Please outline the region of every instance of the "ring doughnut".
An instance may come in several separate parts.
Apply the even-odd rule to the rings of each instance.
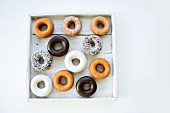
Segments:
[[[110,28],[110,23],[109,22],[105,17],[101,16],[98,16],[94,18],[91,23],[91,29],[94,34],[99,35],[103,35],[107,34]],[[102,24],[103,26],[103,28],[98,28],[98,24]]]
[[[80,19],[78,17],[72,16],[68,16],[70,17],[66,17],[63,22],[62,27],[64,33],[69,36],[75,36],[79,34],[82,28],[82,24]],[[74,23],[75,24],[75,28],[73,29],[71,29],[69,28],[70,24],[71,24]]]
[[[65,55],[68,51],[69,47],[69,43],[67,39],[65,37],[61,36],[54,36],[54,37],[49,40],[51,41],[49,41],[47,46],[48,50],[51,55],[60,57],[61,56]],[[62,44],[62,48],[58,50],[56,50],[55,51],[54,46],[56,43],[61,43]]]
[[[63,92],[68,90],[71,89],[74,83],[74,79],[73,76],[69,71],[65,70],[62,70],[58,72],[54,75],[53,83],[54,81],[54,85],[56,89]],[[61,84],[60,81],[61,77],[65,77],[67,79],[67,83],[65,84]]]
[[[31,63],[33,68],[38,71],[43,71],[48,70],[51,65],[52,61],[52,57],[48,52],[44,52],[41,50],[37,50],[39,51],[34,52],[31,57]],[[43,63],[40,62],[41,59],[43,59]]]
[[[51,93],[52,89],[52,82],[50,78],[48,76],[44,75],[36,75],[31,81],[31,90],[35,95],[39,97],[43,97],[47,96]],[[41,82],[42,80],[45,84],[45,87],[41,89],[42,88],[38,88],[38,86],[37,86],[39,82]]]
[[[108,61],[102,58],[98,58],[94,60],[93,60],[90,65],[90,72],[93,77],[97,79],[103,79],[109,76],[110,72],[110,65]],[[104,68],[105,69],[101,72],[96,69],[98,65],[102,65]]]
[[[96,35],[88,35],[90,36],[86,36],[83,42],[83,49],[84,49],[86,54],[95,55],[99,53],[102,49],[103,45],[102,46],[102,41],[100,37]]]
[[[65,58],[64,61],[66,67],[69,71],[74,72],[76,73],[84,70],[86,66],[87,62],[86,56],[81,52],[79,51],[72,51],[68,53]],[[74,59],[79,59],[80,61],[80,63],[76,66],[74,65],[72,61]]]
[[[54,29],[54,25],[52,21],[48,18],[42,18],[40,19],[35,22],[34,29],[35,34],[40,38],[45,38],[51,35]],[[45,31],[41,31],[40,28],[42,25],[45,25],[43,24],[47,25],[47,29]]]
[[[86,76],[85,76],[81,78],[77,81],[76,85],[76,89],[79,95],[83,97],[89,97],[95,93],[97,89],[97,85],[95,81],[92,77]],[[90,88],[89,89],[85,89],[84,86],[85,84],[89,84],[90,86]]]

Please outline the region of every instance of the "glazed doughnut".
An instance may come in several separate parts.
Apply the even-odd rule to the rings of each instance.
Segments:
[[[89,97],[95,93],[97,89],[97,85],[95,81],[92,77],[86,76],[85,76],[81,78],[77,81],[76,85],[76,89],[79,95],[83,97]],[[89,84],[90,86],[90,88],[86,90],[85,88],[84,90],[84,86],[85,84]]]
[[[110,72],[111,68],[110,70],[110,65],[108,61],[102,58],[98,58],[94,60],[93,60],[90,65],[90,72],[93,77],[97,79],[103,79],[109,76]],[[104,68],[103,72],[101,72],[96,69],[98,65],[102,65]]]
[[[54,85],[56,89],[63,92],[68,90],[71,89],[74,83],[74,79],[73,76],[69,71],[65,70],[62,70],[58,72],[54,75],[53,83],[54,81]],[[61,84],[60,81],[61,77],[65,77],[67,79],[67,83],[65,84]]]
[[[78,17],[72,16],[68,16],[70,17],[66,17],[63,22],[62,27],[64,33],[69,36],[75,36],[79,34],[82,28],[82,24],[81,21]],[[70,29],[69,26],[72,22],[73,23],[75,24],[75,28],[74,29]]]
[[[45,38],[51,35],[54,29],[54,25],[52,21],[48,18],[42,18],[40,19],[35,22],[34,29],[35,34],[40,38]],[[41,31],[40,28],[42,25],[45,25],[43,24],[47,25],[47,29],[45,31]]]
[[[65,55],[68,51],[69,47],[69,43],[67,39],[65,37],[61,36],[54,36],[54,37],[49,40],[51,41],[49,41],[47,46],[48,50],[51,55],[60,57],[61,56]],[[62,44],[62,48],[58,50],[56,50],[55,51],[54,46],[56,43],[61,43]]]
[[[31,57],[31,63],[33,68],[38,71],[44,71],[49,69],[51,65],[53,57],[52,59],[52,57],[48,52],[44,52],[41,50],[37,50],[39,51],[34,52]],[[40,63],[41,57],[44,61],[42,64]]]
[[[96,35],[88,35],[90,36],[86,36],[83,42],[83,49],[84,49],[86,54],[95,55],[99,53],[102,49],[103,45],[102,46],[102,41],[100,37]],[[95,45],[92,45],[93,44]]]
[[[52,89],[52,82],[50,78],[48,76],[44,75],[36,75],[31,81],[31,90],[35,95],[39,97],[43,97],[47,96],[51,93]],[[45,87],[41,89],[42,88],[38,88],[38,86],[37,86],[39,82],[41,82],[42,80],[45,84]]]
[[[94,18],[91,23],[91,26],[90,26],[93,33],[97,35],[103,35],[107,34],[110,28],[110,23],[109,22],[105,17],[101,16],[98,16]],[[98,24],[102,24],[103,26],[103,28],[98,28]]]
[[[64,61],[66,67],[69,71],[74,72],[76,73],[84,70],[87,64],[87,60],[86,57],[82,52],[78,51],[72,51],[68,53],[65,58]],[[80,62],[76,67],[73,63],[72,60],[75,59],[76,59],[76,58],[80,60]]]

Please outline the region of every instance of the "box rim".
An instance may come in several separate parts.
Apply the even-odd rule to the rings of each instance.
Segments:
[[[109,16],[113,16],[114,12],[98,12],[100,13],[92,12],[59,12],[61,13],[57,12],[53,12],[51,13],[32,13],[28,15],[31,17],[38,17],[47,16],[60,15],[86,15],[93,16],[91,15],[97,16],[98,15]]]
[[[29,89],[30,85],[30,49],[31,39],[30,41],[31,33],[30,31],[31,27],[31,16],[28,16],[28,23],[29,21],[28,26],[28,38],[27,42],[28,40],[27,51],[28,52],[27,59],[27,71],[26,76],[27,74],[26,81],[26,85],[27,93],[26,91],[27,95],[26,93],[27,97],[27,101],[29,101],[30,97],[30,87]]]
[[[114,101],[119,99],[117,98],[111,97],[97,98],[85,98],[81,97],[79,98],[69,98],[61,99],[63,98],[57,99],[59,98],[55,99],[57,98],[50,98],[46,99],[46,98],[33,99],[29,99],[29,102],[74,102],[72,101],[81,102],[98,101]]]

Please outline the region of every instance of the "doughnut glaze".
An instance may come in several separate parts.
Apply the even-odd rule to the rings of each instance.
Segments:
[[[94,18],[91,23],[91,26],[90,26],[93,33],[97,35],[103,35],[107,34],[110,28],[110,23],[109,22],[105,17],[101,16],[98,16]],[[98,24],[102,24],[103,26],[103,28],[99,28],[98,25]]]
[[[79,95],[83,97],[89,97],[95,93],[97,89],[97,85],[95,81],[92,77],[87,76],[83,76],[85,77],[81,77],[77,82],[76,85],[76,89]],[[84,86],[85,84],[89,84],[90,86],[90,88],[86,90],[85,88],[84,90]]]
[[[111,68],[110,70],[110,65],[108,61],[102,58],[98,58],[94,60],[93,60],[90,65],[90,72],[93,77],[97,79],[103,79],[109,76],[110,72]],[[97,66],[100,65],[102,65],[104,68],[105,69],[101,72],[97,70]]]
[[[76,72],[74,73],[80,72],[84,70],[87,64],[87,60],[86,57],[82,52],[75,50],[76,51],[72,51],[67,54],[64,60],[65,65],[68,70],[72,72]],[[74,59],[79,59],[80,61],[80,63],[76,66],[74,65],[72,61]]]
[[[57,57],[64,56],[68,51],[69,47],[69,43],[67,39],[63,36],[54,36],[53,39],[52,37],[48,43],[47,48],[50,54],[54,56],[59,56]],[[55,51],[54,46],[56,43],[61,43],[62,44],[62,48],[58,50],[56,50]]]
[[[103,43],[100,37],[96,35],[88,35],[90,36],[86,36],[83,42],[83,49],[84,49],[86,54],[92,55],[96,55],[97,54],[102,50],[103,44]],[[93,44],[95,45],[92,45]]]
[[[39,97],[43,97],[47,96],[51,93],[52,89],[52,82],[50,78],[48,76],[44,75],[40,74],[42,75],[36,75],[31,81],[31,90],[35,95]],[[39,82],[41,82],[42,80],[45,84],[45,87],[43,88],[42,89],[37,86]]]
[[[66,17],[63,22],[62,27],[64,33],[69,36],[75,36],[79,34],[82,28],[82,24],[80,19],[78,17],[72,16],[68,16],[70,17]],[[74,23],[75,24],[75,28],[73,29],[69,28],[69,27],[71,23]]]
[[[68,71],[66,70],[62,70],[58,72],[54,75],[54,80],[53,78],[54,85],[56,89],[63,92],[68,90],[71,89],[74,83],[74,79],[73,75]],[[65,84],[61,84],[60,81],[61,77],[65,77],[67,79],[67,83]]]
[[[34,69],[38,71],[44,71],[49,69],[51,65],[53,59],[51,55],[47,52],[44,52],[43,50],[39,50],[35,52],[34,52],[31,57],[31,64]],[[44,61],[41,65],[40,61],[41,57]]]
[[[52,21],[48,18],[42,18],[40,19],[35,22],[34,29],[35,34],[40,38],[46,38],[51,35],[54,29],[54,25]],[[47,25],[47,29],[45,31],[41,31],[40,28],[42,25],[45,25],[43,24]]]

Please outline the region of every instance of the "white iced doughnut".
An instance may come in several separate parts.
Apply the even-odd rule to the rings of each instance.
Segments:
[[[31,81],[31,90],[35,95],[39,97],[43,97],[47,96],[51,93],[52,89],[52,82],[50,78],[48,76],[44,75],[40,74],[42,75],[36,75]],[[37,86],[39,82],[41,82],[42,80],[45,84],[45,87],[41,89],[37,87],[39,86]]]
[[[87,60],[86,57],[82,52],[78,51],[72,51],[68,53],[65,58],[64,62],[66,67],[69,71],[77,73],[75,72],[78,72],[83,71],[85,68],[87,64]],[[80,62],[76,67],[73,63],[72,60],[75,59],[76,59],[76,58],[80,60]]]

